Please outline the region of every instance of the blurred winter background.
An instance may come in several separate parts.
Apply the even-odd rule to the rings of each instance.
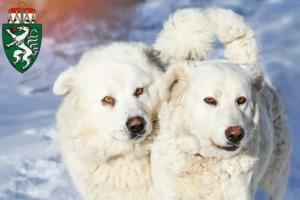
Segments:
[[[84,50],[94,46],[122,40],[141,41],[151,45],[162,26],[162,22],[169,14],[180,8],[189,7],[196,7],[218,6],[231,9],[244,16],[247,22],[253,27],[260,47],[263,67],[269,77],[278,88],[284,99],[287,106],[289,125],[293,138],[294,143],[291,175],[286,193],[285,199],[290,200],[300,199],[300,137],[296,134],[300,126],[300,53],[300,0],[161,0],[91,0],[87,1],[77,0],[25,0],[26,7],[34,7],[37,11],[37,23],[43,24],[43,36],[42,47],[38,59],[31,69],[24,74],[20,74],[11,66],[6,57],[1,44],[0,51],[0,191],[0,200],[66,200],[81,199],[71,183],[69,176],[62,163],[56,139],[57,135],[55,128],[55,113],[62,98],[52,95],[51,88],[55,79],[60,72],[76,62]],[[7,10],[12,7],[18,7],[19,0],[0,0],[0,23],[7,23]],[[262,192],[258,192],[257,199],[267,199]],[[218,48],[216,52],[222,52]]]

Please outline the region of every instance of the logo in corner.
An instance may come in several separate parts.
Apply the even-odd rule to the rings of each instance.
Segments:
[[[23,2],[19,4],[20,8],[10,8],[8,15],[8,23],[2,25],[2,37],[4,50],[8,59],[14,68],[21,73],[26,72],[33,65],[37,58],[40,50],[42,38],[42,24],[36,24],[36,13],[35,9],[31,8],[25,8],[25,4]]]

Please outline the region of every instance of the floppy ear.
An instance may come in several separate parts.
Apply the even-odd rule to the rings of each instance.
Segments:
[[[59,76],[56,80],[53,87],[53,93],[57,95],[63,95],[69,92],[72,88],[74,83],[73,84],[73,80],[75,72],[73,67],[69,68],[60,74]]]
[[[171,101],[177,101],[181,99],[183,93],[187,86],[188,82],[188,74],[189,66],[185,64],[178,64],[170,67],[160,82],[160,86],[161,88],[159,91],[159,96],[162,101],[166,101],[164,100]]]
[[[143,49],[143,52],[147,58],[149,62],[154,64],[154,65],[159,67],[160,68],[161,68],[160,57],[161,52],[152,48],[153,47],[145,46],[147,47]]]
[[[148,49],[147,47],[144,51],[147,56],[151,58],[155,58],[159,56],[161,53],[161,52],[150,47]]]
[[[264,87],[265,83],[264,76],[264,74],[260,67],[259,68],[258,64],[242,64],[244,65],[240,65],[240,67],[247,71],[251,78],[253,82],[254,87],[257,91],[261,91]]]

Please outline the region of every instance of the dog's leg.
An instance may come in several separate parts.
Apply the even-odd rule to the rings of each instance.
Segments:
[[[155,195],[157,200],[180,200],[187,199],[183,196],[182,191],[179,191],[178,188],[179,185],[184,185],[184,179],[180,177],[179,173],[181,170],[177,170],[174,168],[181,168],[175,165],[176,162],[181,163],[185,163],[185,159],[180,156],[175,157],[171,157],[165,153],[160,152],[167,143],[167,142],[163,143],[157,142],[155,146],[153,147],[151,156],[152,174],[156,193]],[[171,144],[168,149],[169,151],[173,149]]]
[[[168,108],[166,103],[162,105],[159,116],[160,124],[160,134],[153,145],[151,153],[151,166],[152,174],[156,195],[156,199],[161,200],[181,200],[202,199],[204,198],[197,198],[198,192],[205,189],[200,178],[202,168],[200,164],[206,163],[201,156],[196,156],[193,154],[198,153],[199,144],[196,138],[185,134],[183,134],[178,137],[170,138],[169,133],[173,132],[177,133],[180,132],[184,133],[184,130],[180,130],[177,125],[179,124],[181,113],[180,108],[176,108],[177,116],[173,117],[172,121],[168,120],[174,110]]]

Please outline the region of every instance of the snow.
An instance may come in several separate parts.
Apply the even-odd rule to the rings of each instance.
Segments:
[[[172,0],[148,0],[129,9],[127,7],[121,14],[119,10],[112,10],[117,17],[132,16],[129,24],[116,23],[113,28],[112,23],[102,19],[86,22],[84,26],[74,26],[74,18],[66,22],[61,26],[70,28],[65,34],[74,35],[73,39],[65,39],[57,28],[43,37],[43,45],[39,56],[33,67],[24,74],[20,74],[12,68],[7,60],[1,42],[0,53],[0,190],[0,200],[81,200],[80,196],[72,184],[69,176],[62,162],[57,143],[57,132],[55,128],[55,116],[61,97],[54,96],[51,92],[52,84],[59,73],[67,67],[75,63],[78,59],[82,52],[95,45],[104,44],[113,40],[125,40],[142,41],[148,44],[153,43],[155,36],[162,27],[162,21],[167,19],[168,15],[178,8],[200,6],[219,6],[232,9],[245,17],[246,21],[253,27],[260,47],[262,59],[262,66],[268,77],[277,87],[283,98],[286,105],[289,125],[294,143],[292,159],[291,175],[285,197],[286,200],[294,200],[300,198],[300,146],[296,144],[300,139],[296,132],[300,129],[300,71],[299,62],[300,42],[299,38],[300,30],[300,0],[244,0],[210,1],[184,0],[180,1]],[[221,54],[221,46],[217,45],[216,53],[212,53],[211,58]],[[260,200],[268,199],[260,190],[256,197]],[[6,14],[1,13],[1,22],[6,23]],[[41,2],[40,7],[45,6]],[[88,33],[86,37],[84,30]]]

